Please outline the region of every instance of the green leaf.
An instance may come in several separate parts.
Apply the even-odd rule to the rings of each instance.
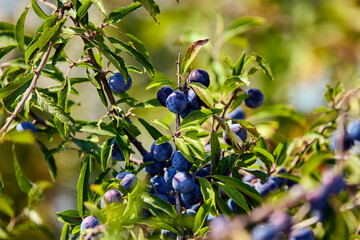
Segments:
[[[6,85],[2,88],[0,90],[0,99],[2,99],[8,96],[21,87],[27,83],[33,78],[34,74],[32,73],[31,73],[24,76],[20,75],[14,79],[15,80],[11,82]]]
[[[256,128],[251,122],[244,120],[233,119],[233,121],[235,121],[240,124],[242,128],[243,128],[252,134],[257,137],[258,135],[259,137],[259,133],[258,133]]]
[[[232,75],[235,76],[241,75],[241,74],[243,70],[245,61],[246,53],[244,50],[242,54],[239,58],[235,64],[233,68],[233,70]]]
[[[106,140],[102,148],[101,153],[101,168],[103,172],[105,172],[108,164],[109,159],[111,155],[111,150],[112,144],[114,140],[114,138],[110,138]]]
[[[201,40],[197,41],[190,45],[190,46],[187,50],[185,56],[183,57],[182,64],[182,73],[184,73],[186,72],[188,68],[196,57],[199,52],[204,45],[210,40],[208,39],[203,39],[205,40]]]
[[[258,17],[242,17],[238,19],[234,20],[228,29],[224,32],[223,36],[225,40],[228,40],[233,37],[240,34],[245,32],[257,26],[261,25],[266,21],[262,18]]]
[[[194,162],[194,160],[189,150],[188,145],[182,138],[175,138],[175,143],[177,147],[181,153],[188,161],[193,162]]]
[[[210,209],[212,205],[213,199],[206,199],[204,203],[199,209],[195,217],[193,229],[194,233],[194,235],[197,235],[200,231],[205,221],[206,217],[210,211]]]
[[[227,112],[229,113],[234,110],[239,106],[240,106],[242,102],[246,99],[250,97],[250,95],[242,93],[238,95],[237,95],[236,99],[233,101],[232,102]]]
[[[15,214],[14,210],[12,206],[13,205],[13,201],[9,198],[4,195],[0,195],[0,212],[1,212],[8,216],[12,218],[16,215]]]
[[[128,137],[124,134],[118,134],[116,137],[116,141],[118,144],[124,155],[126,164],[128,165],[129,161],[129,158],[132,151],[131,148],[130,143]]]
[[[17,21],[15,28],[15,32],[14,35],[17,42],[17,45],[20,51],[24,53],[25,53],[25,49],[24,44],[25,46],[24,33],[24,26],[26,18],[29,9],[27,6],[24,11],[21,15]]]
[[[255,154],[255,155],[264,157],[274,163],[274,159],[273,155],[266,150],[262,148],[256,147],[251,150],[256,153]]]
[[[122,20],[125,16],[139,8],[142,5],[139,3],[133,3],[125,7],[116,9],[115,11],[111,12],[107,18],[105,18],[104,22],[113,24],[118,22]]]
[[[77,22],[81,22],[80,21],[87,13],[89,9],[93,3],[92,0],[86,0],[84,1],[83,1],[81,6],[80,7],[77,11],[76,16]]]
[[[102,0],[91,0],[98,9],[106,16],[107,16],[107,14],[103,5]]]
[[[153,120],[152,121],[152,122],[162,127],[168,131],[171,132],[170,126],[166,123],[165,122],[160,120],[155,119]]]
[[[156,17],[156,15],[160,13],[160,9],[157,3],[153,0],[136,0],[141,3],[141,4],[150,14],[153,18],[155,22],[157,22]]]
[[[275,149],[273,153],[274,158],[277,166],[281,166],[285,159],[286,159],[287,143],[288,142],[284,141],[280,143],[279,143]]]
[[[7,46],[1,47],[0,50],[0,62],[3,61],[3,60],[7,54],[11,52],[12,50],[16,48],[16,45],[9,45]]]
[[[141,198],[144,202],[151,205],[151,206],[156,208],[164,212],[172,218],[175,219],[177,219],[177,214],[172,205],[167,202],[163,200],[159,197],[155,195],[144,192],[143,194],[142,192]]]
[[[70,237],[70,229],[69,224],[64,224],[62,231],[60,240],[68,240]]]
[[[47,19],[48,17],[39,6],[35,0],[31,0],[31,4],[35,13],[36,13],[39,18],[43,19]]]
[[[263,202],[263,198],[262,197],[254,188],[240,180],[233,177],[222,176],[218,175],[214,175],[213,177],[228,184],[229,184],[237,189],[241,192],[247,195],[255,200],[259,203],[261,204]]]
[[[188,147],[190,151],[192,156],[199,159],[204,160],[205,158],[205,151],[204,147],[202,143],[196,136],[192,135],[193,136],[187,136],[185,133],[182,137],[188,145]]]
[[[56,105],[53,99],[46,95],[37,91],[36,90],[37,97],[37,101],[43,111],[47,112],[55,116],[63,123],[67,126],[69,127],[72,132],[76,132],[75,131],[73,124],[73,121],[68,114],[65,113],[63,109]]]
[[[217,182],[217,183],[232,200],[233,200],[242,208],[247,212],[250,212],[250,210],[246,201],[243,195],[239,192],[232,186],[227,184],[225,184],[221,182]]]
[[[45,190],[52,187],[53,186],[50,182],[46,181],[37,181],[35,185],[34,183],[28,194],[28,205],[30,206],[41,199],[45,197],[44,196],[43,194]]]
[[[53,182],[55,182],[57,175],[57,168],[53,154],[58,151],[57,150],[56,148],[54,149],[48,150],[46,146],[41,141],[37,141],[40,146],[42,152],[44,156],[45,161],[47,165],[49,172]]]
[[[33,145],[35,142],[35,138],[33,133],[29,131],[25,131],[19,132],[15,130],[14,131],[10,131],[6,133],[3,139],[5,141],[7,141],[15,143],[26,144]]]
[[[274,76],[273,75],[270,67],[267,61],[261,56],[259,54],[253,53],[253,54],[256,58],[256,60],[261,68],[262,68],[265,74],[270,80],[274,80]]]
[[[200,83],[195,82],[190,84],[191,87],[205,104],[211,109],[213,108],[214,103],[210,90],[202,84]]]
[[[156,140],[156,145],[162,144],[171,140],[173,140],[173,136],[169,135],[165,135],[163,136],[162,136]]]
[[[150,62],[146,59],[147,58],[129,44],[116,39],[111,37],[108,37],[109,41],[117,48],[125,52],[131,56],[146,68],[149,73],[153,76],[155,75],[155,71],[153,67]]]
[[[218,138],[214,129],[212,129],[210,138],[211,156],[211,162],[212,166],[211,169],[211,173],[214,174],[216,173],[218,168],[221,156],[221,152],[220,145]]]
[[[187,124],[185,126],[181,126],[180,130],[178,131],[196,131],[200,132],[204,131],[204,129],[200,124],[194,123],[191,123]]]
[[[146,90],[156,87],[166,85],[166,86],[171,85],[175,86],[176,85],[172,80],[168,79],[155,79],[146,87],[145,91]]]
[[[141,118],[138,118],[139,122],[142,124],[152,137],[155,141],[156,140],[161,137],[163,136],[159,131],[148,123],[148,122]]]
[[[258,178],[263,182],[266,182],[267,180],[267,174],[262,171],[254,169],[244,169],[245,171],[250,173],[254,175]]]
[[[77,185],[77,203],[79,216],[84,217],[85,210],[84,206],[84,202],[87,201],[89,188],[90,172],[90,157],[86,157],[83,163],[80,173]]]
[[[182,121],[180,126],[186,126],[187,124],[192,123],[195,121],[205,120],[206,119],[213,115],[215,115],[221,113],[222,110],[220,109],[200,109],[202,110],[197,110],[192,112]]]
[[[66,224],[73,225],[78,225],[81,223],[82,219],[80,215],[78,210],[71,209],[60,212],[56,212],[56,216],[58,220],[59,221]],[[84,215],[85,216],[90,215],[90,212],[86,211]]]
[[[12,148],[13,156],[13,161],[15,173],[15,174],[20,190],[24,193],[28,195],[33,185],[33,183],[28,179],[26,177],[24,173],[20,167],[19,163],[16,156],[15,145],[14,143]]]

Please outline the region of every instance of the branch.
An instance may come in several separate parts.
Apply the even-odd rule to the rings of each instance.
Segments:
[[[5,134],[7,130],[10,125],[15,119],[18,114],[21,110],[26,101],[34,89],[35,89],[37,81],[41,74],[42,69],[45,67],[48,57],[49,57],[52,46],[53,46],[51,42],[50,42],[49,46],[43,57],[41,62],[40,62],[39,66],[34,72],[35,74],[33,78],[29,87],[24,94],[23,98],[21,100],[18,104],[16,108],[0,131],[2,135],[1,139]]]

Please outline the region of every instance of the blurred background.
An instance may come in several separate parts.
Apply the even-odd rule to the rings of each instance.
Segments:
[[[327,84],[334,85],[339,79],[347,90],[359,85],[360,33],[360,1],[354,0],[251,0],[180,0],[180,5],[174,0],[157,0],[161,11],[157,18],[158,24],[142,8],[128,16],[119,24],[120,28],[138,37],[148,49],[151,62],[156,69],[164,74],[170,79],[176,81],[176,62],[178,52],[184,53],[188,45],[193,41],[206,38],[211,40],[193,64],[193,68],[203,68],[209,72],[211,79],[215,78],[214,72],[220,71],[214,63],[221,62],[225,55],[234,63],[244,50],[249,54],[256,52],[263,56],[268,62],[276,79],[271,82],[259,71],[251,79],[251,86],[259,88],[265,94],[265,105],[284,103],[292,105],[302,114],[307,115],[325,102],[322,97]],[[76,209],[76,184],[80,167],[80,159],[76,151],[69,150],[55,155],[58,168],[58,178],[53,187],[46,192],[44,200],[38,203],[36,207],[42,222],[49,226],[56,234],[60,234],[62,224],[57,221],[55,213],[68,209]],[[98,98],[88,96],[96,96],[96,91],[91,84],[82,84],[75,87],[81,94],[71,98],[81,104],[73,106],[72,113],[73,118],[94,121],[98,121],[100,117],[105,115],[106,111]],[[21,193],[17,185],[14,175],[10,143],[0,144],[0,171],[5,181],[5,194],[14,199],[14,205],[18,212],[27,204],[25,195]],[[17,145],[17,156],[26,175],[34,182],[45,179],[51,181],[42,155],[36,146]],[[30,0],[0,0],[0,21],[15,23],[25,7],[30,4]],[[221,32],[229,27],[234,20],[245,16],[257,16],[262,24],[248,31],[225,40]],[[144,91],[151,80],[148,76],[132,73],[133,87],[128,93],[141,101],[149,100],[156,97],[157,87]],[[161,119],[169,122],[173,116],[160,108],[133,112],[146,119]],[[81,39],[75,39],[64,49],[70,58],[76,61],[81,55],[83,46]],[[26,19],[25,32],[31,36],[42,23],[31,9]],[[102,0],[108,13],[118,8],[129,4],[133,1]],[[98,25],[104,16],[93,6],[90,15],[90,21]],[[147,150],[153,142],[145,131],[140,138]],[[47,78],[40,78],[39,86],[47,86],[57,83]],[[83,69],[74,69],[69,76],[86,76]],[[60,139],[56,138],[47,145],[51,147],[57,146]],[[117,37],[117,33],[106,28],[107,34]],[[51,13],[50,9],[39,3],[45,12]],[[67,71],[67,64],[59,66],[63,71]],[[20,57],[19,53],[14,53],[10,58]],[[136,65],[132,60],[125,58],[128,63]],[[0,115],[0,126],[5,122]],[[46,137],[39,134],[39,138],[45,141]],[[252,115],[246,108],[247,115]]]

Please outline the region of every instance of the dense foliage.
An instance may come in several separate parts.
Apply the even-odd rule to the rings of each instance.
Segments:
[[[76,150],[81,164],[76,188],[77,196],[76,208],[55,213],[57,218],[63,225],[61,239],[198,239],[316,239],[356,239],[359,235],[359,211],[358,207],[359,163],[357,143],[360,139],[360,123],[356,117],[358,88],[345,92],[340,81],[334,87],[328,85],[324,97],[328,105],[314,110],[312,124],[307,127],[305,117],[287,105],[263,105],[267,92],[252,86],[252,80],[259,71],[270,81],[275,81],[269,63],[258,53],[240,52],[235,62],[220,52],[234,37],[263,23],[259,17],[241,17],[220,32],[221,44],[207,46],[218,39],[195,39],[185,51],[174,57],[177,70],[170,79],[154,68],[144,43],[118,26],[124,18],[143,7],[156,22],[160,7],[152,0],[140,0],[107,14],[101,0],[57,0],[57,5],[44,1],[31,0],[31,5],[24,10],[15,25],[4,22],[0,23],[1,44],[0,61],[13,51],[19,51],[21,57],[7,61],[1,65],[1,114],[6,118],[1,130],[1,143],[11,143],[14,172],[19,188],[27,197],[27,206],[20,210],[13,208],[13,200],[4,193],[7,186],[0,174],[0,239],[55,239],[53,231],[41,221],[35,206],[54,183],[44,180],[30,181],[25,174],[17,149],[23,145],[35,146],[43,155],[52,181],[56,183],[58,175],[56,153]],[[72,97],[80,94],[76,87],[81,84],[92,85],[107,114],[94,122],[75,118],[72,109],[78,104]],[[143,102],[128,94],[138,74],[149,75],[151,82],[135,91],[157,88],[157,95]],[[136,110],[160,108],[173,114],[170,119],[144,119],[137,114]],[[24,26],[30,8],[43,21],[33,36],[24,34]],[[304,129],[302,136],[288,139],[276,132],[279,124],[291,124]],[[75,39],[81,39],[83,51],[78,61],[71,59],[65,49]],[[208,52],[207,69],[199,69],[193,60],[203,52]],[[89,10],[94,5],[104,16],[99,26],[92,22]],[[55,86],[41,87],[37,84],[41,75],[57,82]],[[138,138],[147,133],[153,140],[150,149],[145,148]],[[83,69],[85,76],[71,77],[71,72],[76,68]],[[106,33],[107,28],[115,29],[122,37],[114,37]],[[54,10],[50,16],[42,11],[41,3]],[[52,144],[59,136],[61,140],[56,146]],[[63,71],[60,64],[64,64],[68,67]]]

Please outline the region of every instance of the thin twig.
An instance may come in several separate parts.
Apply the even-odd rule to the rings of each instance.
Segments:
[[[16,108],[0,131],[1,135],[2,133],[2,137],[4,136],[7,130],[10,125],[15,119],[17,115],[21,110],[26,101],[34,89],[35,89],[37,81],[41,74],[42,69],[45,67],[48,57],[49,57],[52,46],[53,46],[51,42],[50,42],[49,46],[43,57],[43,58],[38,68],[34,72],[35,74],[33,78],[29,87],[24,94],[23,98],[21,100],[18,104]]]

